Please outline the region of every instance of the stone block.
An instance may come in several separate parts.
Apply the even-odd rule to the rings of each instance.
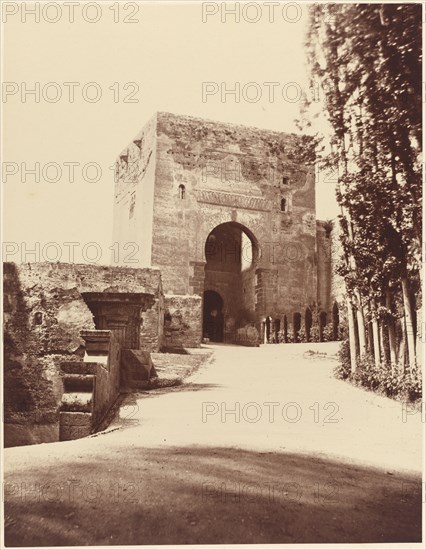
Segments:
[[[78,412],[60,412],[59,433],[59,437],[60,441],[73,440],[90,435],[92,430],[92,416],[90,413]]]

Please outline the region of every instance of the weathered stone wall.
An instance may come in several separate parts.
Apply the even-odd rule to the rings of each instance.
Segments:
[[[55,264],[47,263],[19,264],[5,263],[4,268],[4,361],[5,401],[5,444],[9,446],[59,440],[59,408],[63,390],[59,367],[62,361],[80,361],[84,353],[84,341],[80,335],[80,330],[95,330],[93,316],[81,295],[86,292],[143,292],[155,295],[155,304],[142,315],[141,342],[156,352],[161,346],[162,335],[159,328],[163,320],[161,277],[158,269],[140,269],[72,264]]]
[[[84,352],[84,342],[79,335],[80,329],[94,329],[93,318],[75,284],[69,285],[60,277],[54,275],[55,264],[51,270],[47,264],[19,265],[5,263],[4,268],[4,386],[5,408],[5,446],[54,441],[59,439],[59,406],[63,391],[58,366],[62,360],[79,360]],[[52,273],[52,279],[48,276]]]
[[[145,182],[146,174],[135,183],[137,197],[148,189],[147,204],[152,210],[152,217],[145,220],[153,225],[142,236],[139,229],[124,217],[116,222],[127,225],[127,238],[135,242],[151,238],[151,264],[161,269],[164,290],[166,294],[186,295],[191,294],[203,295],[204,290],[228,286],[224,297],[225,311],[234,297],[245,308],[256,311],[258,330],[267,316],[278,318],[285,314],[291,319],[296,312],[303,314],[307,307],[320,301],[328,310],[330,306],[330,270],[324,247],[328,247],[321,227],[317,233],[315,206],[315,183],[312,146],[308,137],[160,112],[142,130],[141,136],[149,136],[155,165],[154,184]],[[244,272],[234,286],[229,273],[211,272],[206,267],[205,245],[207,237],[218,225],[231,222],[243,230],[259,252],[251,272]],[[118,184],[116,196],[118,202],[123,185]],[[127,171],[120,158],[118,170]],[[116,240],[123,238],[119,232]]]
[[[97,426],[117,398],[120,388],[120,377],[121,373],[120,366],[120,347],[116,338],[111,333],[108,355],[108,361],[106,365],[98,364],[96,372],[96,381],[94,395],[93,425]]]
[[[163,345],[164,349],[172,349],[185,347],[190,348],[199,347],[201,339],[202,325],[202,302],[201,297],[194,295],[189,296],[165,295],[164,302],[164,336]]]
[[[115,265],[125,265],[138,268],[152,266],[151,256],[153,221],[153,205],[156,157],[156,115],[145,126],[134,139],[121,153],[116,161],[113,239],[113,249],[111,263]]]
[[[259,315],[270,313],[266,308],[278,311],[293,310],[316,299],[315,246],[315,196],[313,167],[299,163],[300,140],[298,136],[164,113],[157,113],[157,160],[154,202],[154,220],[152,258],[153,264],[161,268],[165,291],[178,294],[191,292],[191,275],[188,263],[205,261],[204,249],[207,236],[219,224],[232,221],[241,224],[256,240],[261,251],[258,267],[276,270],[276,286],[268,291],[268,299],[257,304]],[[281,198],[286,199],[289,212],[281,212]],[[179,185],[185,185],[185,195],[183,199],[179,195]]]
[[[142,313],[142,322],[140,336],[140,343],[141,349],[148,351],[157,351],[162,347],[163,339],[164,300],[161,293],[156,298],[151,308]]]

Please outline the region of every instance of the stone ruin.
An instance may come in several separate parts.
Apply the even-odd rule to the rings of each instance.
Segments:
[[[158,375],[150,355],[158,351],[173,352],[199,347],[202,340],[254,346],[271,341],[294,341],[299,330],[310,331],[313,310],[318,311],[322,324],[335,317],[332,279],[330,226],[316,220],[315,201],[314,153],[309,139],[295,135],[158,112],[121,153],[116,162],[113,242],[122,248],[131,243],[134,247],[138,268],[129,267],[124,257],[108,266],[52,263],[4,264],[5,390],[5,446],[73,439],[97,432],[121,392],[147,388]]]

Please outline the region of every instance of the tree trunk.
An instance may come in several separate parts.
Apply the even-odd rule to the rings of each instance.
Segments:
[[[348,296],[346,299],[348,322],[349,343],[350,353],[351,371],[353,375],[356,371],[357,364],[356,363],[356,348],[355,327],[353,310],[350,298]]]
[[[376,315],[376,309],[374,303],[370,302],[373,315],[372,316],[373,343],[373,347],[374,361],[376,366],[379,366],[381,361],[380,352],[379,334],[379,330],[378,323]]]
[[[396,342],[395,325],[393,317],[389,314],[387,321],[388,337],[389,341],[390,359],[391,367],[393,373],[395,369],[397,364],[397,349]],[[387,290],[386,295],[386,305],[387,309],[391,312],[391,295],[390,290]]]
[[[402,336],[398,352],[398,362],[399,370],[402,374],[403,373],[405,372],[405,368],[406,362],[405,362],[407,343],[405,325],[405,318],[401,317],[400,321],[401,325],[401,330]]]
[[[383,361],[387,361],[389,360],[389,356],[385,340],[385,333],[384,335],[385,330],[382,322],[380,323],[379,324],[379,340],[381,352],[381,360]]]
[[[355,290],[355,294],[357,301],[357,321],[358,325],[359,345],[359,351],[361,360],[366,354],[366,336],[364,314],[363,307],[360,294],[358,290]]]
[[[387,324],[388,332],[389,343],[390,357],[390,361],[392,372],[396,369],[398,360],[397,359],[397,345],[396,341],[395,328],[393,319],[389,319]]]
[[[405,330],[408,349],[408,353],[409,365],[410,369],[415,369],[416,365],[415,338],[412,311],[409,294],[408,283],[407,278],[402,278],[401,282],[403,297],[404,308]]]

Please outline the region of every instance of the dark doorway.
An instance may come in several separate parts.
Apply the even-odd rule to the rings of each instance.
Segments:
[[[205,255],[206,263],[204,273],[204,290],[209,291],[216,291],[221,298],[226,307],[226,319],[222,316],[214,322],[218,322],[221,330],[220,336],[216,335],[214,341],[223,341],[227,343],[234,343],[237,339],[238,329],[246,327],[256,319],[256,279],[255,275],[259,250],[254,237],[248,229],[236,222],[226,222],[215,227],[207,237],[205,245]],[[210,300],[213,300],[212,308],[217,310],[218,308],[214,298],[207,296],[205,300],[207,309],[204,310],[204,337],[210,337],[205,332],[211,332],[212,321],[209,317]],[[225,326],[220,327],[220,323]]]
[[[203,337],[215,342],[223,342],[224,323],[223,316],[223,307],[224,303],[220,294],[212,290],[208,290],[204,292],[203,319]]]

